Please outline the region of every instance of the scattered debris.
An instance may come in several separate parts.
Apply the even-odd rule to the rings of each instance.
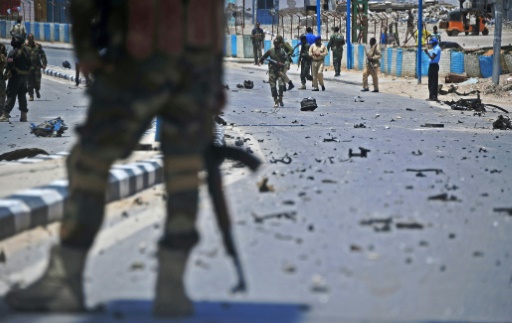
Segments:
[[[474,251],[473,253],[473,257],[483,257],[484,255],[485,254],[481,251]]]
[[[458,92],[458,87],[453,85],[450,85],[449,89],[445,91],[446,90],[442,90],[442,85],[440,85],[440,87],[441,89],[437,92],[441,95],[446,95],[452,93],[454,93],[460,96],[465,96],[481,93],[477,90],[474,90],[467,93],[466,92],[462,93]]]
[[[372,151],[362,147],[359,147],[360,152],[359,154],[353,153],[353,150],[351,149],[349,149],[349,158],[356,157],[367,158],[367,153]]]
[[[253,213],[252,213],[255,223],[262,223],[266,220],[273,219],[283,219],[281,218],[288,219],[296,222],[296,218],[297,212],[293,211],[289,211],[287,212],[281,212],[273,214],[271,214],[263,216],[258,216],[257,214]]]
[[[418,151],[414,151],[413,150],[412,155],[417,156],[421,156],[424,154],[420,151],[422,150],[416,150]]]
[[[497,129],[504,130],[511,129],[512,131],[512,123],[511,119],[507,116],[500,115],[493,123],[493,129]]]
[[[390,218],[382,218],[380,219],[369,219],[360,221],[360,225],[365,226],[371,226],[375,232],[389,232],[391,229],[391,225],[394,219]]]
[[[354,128],[367,128],[366,125],[365,125],[362,123],[358,124],[356,124],[355,123]]]
[[[428,200],[434,200],[446,202],[460,202],[460,201],[457,197],[453,195],[448,195],[447,193],[443,193],[438,195],[428,197]]]
[[[228,84],[224,84],[223,87],[224,89],[229,90],[230,88]]]
[[[486,112],[486,106],[495,108],[504,112],[508,114],[508,111],[498,106],[490,104],[486,104],[482,103],[480,96],[480,92],[477,92],[477,98],[469,99],[460,99],[457,101],[444,101],[444,103],[450,106],[452,110],[456,110],[467,111],[469,110],[479,112]]]
[[[357,96],[354,98],[354,102],[365,102],[365,101],[361,96]]]
[[[417,176],[420,177],[424,177],[423,173],[426,172],[435,172],[437,176],[438,175],[444,172],[442,171],[444,170],[432,168],[430,169],[406,169],[407,172],[413,172],[417,173]]]
[[[133,264],[132,262],[131,269],[133,271],[137,271],[144,270],[145,266],[145,264],[141,262],[134,262]]]
[[[254,82],[250,80],[245,80],[243,84],[243,87],[247,89],[253,89],[254,87]]]
[[[361,252],[363,251],[362,247],[361,247],[358,245],[353,244],[351,245],[350,246],[350,251],[353,252]]]
[[[26,158],[32,158],[36,156],[41,154],[45,155],[49,155],[49,153],[44,150],[37,148],[27,148],[23,149],[20,149],[5,153],[0,155],[0,161],[12,161],[21,159]]]
[[[416,229],[421,230],[424,228],[423,224],[422,224],[415,222],[400,222],[396,223],[396,228],[399,229]]]
[[[506,213],[510,216],[512,216],[512,207],[506,207],[504,208],[494,208],[493,211],[496,212],[502,213]]]
[[[324,137],[323,142],[339,142],[339,140],[337,140],[337,137],[333,137],[329,138],[325,138]]]
[[[275,192],[274,188],[272,185],[268,185],[268,180],[269,180],[266,176],[262,181],[258,183],[259,191],[261,193],[271,192]]]
[[[309,98],[305,98],[300,102],[301,106],[300,110],[303,111],[314,111],[318,106],[316,102],[316,99],[312,97],[307,97]]]
[[[468,80],[469,78],[470,77],[466,74],[461,74],[449,73],[449,74],[445,76],[445,83],[461,83]]]
[[[427,123],[423,125],[421,125],[421,127],[436,128],[444,128],[444,124],[435,124]]]
[[[287,155],[289,154],[287,154],[282,158],[278,159],[274,158],[271,160],[270,159],[270,163],[275,164],[279,162],[280,163],[287,164],[291,164],[292,162],[292,158]]]
[[[312,284],[311,289],[313,292],[320,293],[327,293],[329,290],[327,284],[323,278],[319,275],[314,275],[312,279]]]
[[[29,132],[39,137],[61,137],[64,132],[68,129],[67,125],[63,122],[65,121],[59,117],[58,118],[52,119],[44,122],[36,126],[33,122],[30,125],[31,131]]]

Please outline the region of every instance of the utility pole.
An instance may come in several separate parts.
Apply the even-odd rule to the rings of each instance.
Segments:
[[[317,0],[317,27],[318,35],[321,36],[321,8],[320,1],[322,0]]]
[[[346,18],[346,30],[347,58],[347,69],[352,69],[353,67],[353,57],[352,53],[351,34],[351,0],[346,0],[346,5],[347,11]]]
[[[501,45],[502,27],[503,5],[503,0],[496,0],[494,5],[495,11],[494,9],[495,27],[494,35],[493,58],[493,63],[492,78],[494,85],[498,85],[500,76],[500,67]]]
[[[417,62],[417,70],[418,84],[421,84],[422,74],[422,54],[423,50],[422,49],[423,17],[422,8],[423,10],[423,5],[422,0],[419,0],[418,11],[418,25],[417,29],[418,33]]]

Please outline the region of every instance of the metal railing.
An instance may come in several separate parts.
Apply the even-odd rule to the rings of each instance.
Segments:
[[[0,0],[0,19],[5,20],[15,21],[21,16],[25,22],[39,22],[62,23],[70,23],[69,1],[61,2],[57,2],[53,0],[49,0],[42,6],[31,1]]]

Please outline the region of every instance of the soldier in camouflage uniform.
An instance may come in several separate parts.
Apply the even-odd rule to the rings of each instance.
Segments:
[[[4,72],[7,62],[7,53],[5,45],[2,43],[0,43],[0,118],[3,114],[3,112],[6,100],[6,79],[4,76]]]
[[[281,79],[280,77],[279,82],[285,82],[283,83],[279,83],[279,84],[284,86],[288,83],[288,89],[285,88],[284,90],[290,90],[294,88],[294,85],[287,75],[287,72],[290,68],[290,64],[292,63],[292,59],[291,57],[293,54],[294,50],[292,46],[287,42],[285,42],[283,37],[279,35],[275,38],[275,39],[285,51],[287,55],[286,64],[285,62],[285,67],[280,73]]]
[[[300,37],[301,45],[300,54],[298,64],[301,68],[301,72],[300,76],[302,85],[299,89],[304,91],[306,88],[306,80],[312,81],[313,77],[311,75],[311,67],[312,59],[309,55],[309,50],[310,46],[307,40],[306,34]]]
[[[345,40],[343,36],[339,32],[339,27],[334,27],[334,32],[331,36],[329,41],[327,45],[327,51],[332,49],[333,55],[333,63],[335,71],[335,77],[340,76],[341,62],[343,54],[343,47],[345,44]]]
[[[102,224],[110,168],[115,161],[129,156],[156,115],[161,118],[162,143],[161,148],[164,155],[164,171],[167,196],[167,217],[157,255],[159,262],[154,313],[158,316],[187,316],[193,314],[193,304],[187,296],[182,279],[189,254],[199,238],[195,225],[198,202],[199,171],[203,169],[203,154],[212,137],[213,117],[224,106],[225,96],[222,86],[222,58],[223,54],[224,0],[154,1],[107,1],[71,0],[71,10],[75,51],[84,74],[93,73],[94,81],[89,89],[91,99],[86,121],[78,129],[79,139],[67,161],[69,181],[69,194],[60,231],[60,244],[52,248],[49,264],[42,278],[24,289],[11,291],[4,299],[10,306],[20,311],[83,311],[85,307],[82,279],[86,257]]]
[[[271,93],[274,100],[274,107],[284,106],[283,99],[283,95],[285,88],[284,83],[279,83],[279,92],[276,86],[276,82],[282,78],[283,73],[288,57],[286,52],[279,41],[276,38],[273,43],[274,47],[269,50],[264,54],[260,60],[260,63],[263,63],[265,59],[269,58],[269,65],[268,63],[269,73],[269,84],[271,89]]]
[[[0,122],[8,122],[10,117],[10,113],[13,109],[17,98],[19,102],[19,108],[21,112],[20,118],[20,122],[27,122],[28,106],[26,97],[27,89],[27,80],[29,72],[31,66],[30,55],[27,48],[24,45],[24,37],[15,33],[10,44],[14,47],[9,53],[7,57],[6,75],[10,76],[6,90],[7,98],[6,102],[4,106],[3,113],[0,117]]]
[[[28,78],[28,82],[27,86],[29,95],[29,101],[34,101],[34,88],[37,98],[40,98],[41,81],[42,77],[41,68],[46,70],[47,62],[47,58],[42,46],[34,41],[34,35],[30,33],[27,37],[27,41],[25,46],[29,49],[31,58],[32,64]]]

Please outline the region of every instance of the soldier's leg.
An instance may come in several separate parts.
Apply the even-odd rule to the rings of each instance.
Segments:
[[[312,66],[312,73],[313,81],[312,85],[314,89],[318,89],[318,70],[319,64],[317,61],[313,61]]]
[[[338,55],[336,51],[333,51],[333,65],[335,72],[335,76],[338,75],[339,68],[338,63]]]
[[[42,75],[40,67],[35,70],[35,91],[37,98],[40,98],[41,83]]]
[[[378,69],[376,66],[375,68],[371,70],[371,73],[373,82],[373,86],[375,91],[379,91],[379,86],[378,73]]]
[[[323,74],[324,68],[324,61],[320,61],[318,65],[318,77],[317,75],[318,82],[322,88],[322,90],[325,90],[324,81],[324,77],[323,79],[324,73]]]
[[[305,64],[306,67],[307,65],[306,72],[306,79],[310,81],[314,80],[313,79],[313,78],[311,74],[312,68],[312,62],[310,61],[306,61]]]
[[[257,65],[258,65],[258,61],[260,57],[258,57],[259,49],[258,51],[258,46],[254,45],[253,44],[253,48],[254,64]]]
[[[42,277],[25,289],[12,291],[6,296],[6,301],[10,306],[19,310],[32,311],[80,311],[84,309],[84,300],[82,278],[87,252],[91,247],[103,221],[106,191],[109,178],[109,169],[116,159],[127,157],[134,148],[161,104],[170,94],[150,95],[141,87],[119,89],[113,86],[114,82],[108,81],[103,76],[97,78],[91,91],[91,102],[85,124],[78,129],[79,139],[67,161],[67,167],[69,182],[69,194],[60,231],[60,244],[52,249],[49,265]]]
[[[0,116],[3,114],[4,108],[6,101],[6,81],[0,75]]]
[[[17,76],[10,79],[7,85],[6,94],[7,94],[7,98],[6,102],[4,106],[3,114],[0,118],[0,122],[5,122],[9,121],[10,115],[10,113],[13,109],[16,102],[16,99],[18,95],[19,89],[22,84],[23,80],[22,80]],[[24,80],[25,80],[26,83],[26,77]]]
[[[302,62],[301,67],[301,72],[300,77],[302,86],[298,89],[305,89],[306,87],[306,77],[307,73],[306,69],[307,65]]]
[[[20,117],[20,122],[27,122],[28,105],[26,96],[27,92],[27,82],[23,81],[20,86],[20,87],[18,91],[18,100],[19,108],[21,112]],[[26,77],[22,77],[26,80],[28,78]]]
[[[276,83],[279,78],[279,75],[277,75],[273,72],[270,72],[269,70],[269,83],[271,91],[271,94],[274,100],[274,107],[277,107],[279,103],[278,102],[278,94],[277,90]]]
[[[35,70],[30,70],[28,77],[27,86],[27,90],[30,97],[30,101],[33,101],[34,97],[35,79]]]

